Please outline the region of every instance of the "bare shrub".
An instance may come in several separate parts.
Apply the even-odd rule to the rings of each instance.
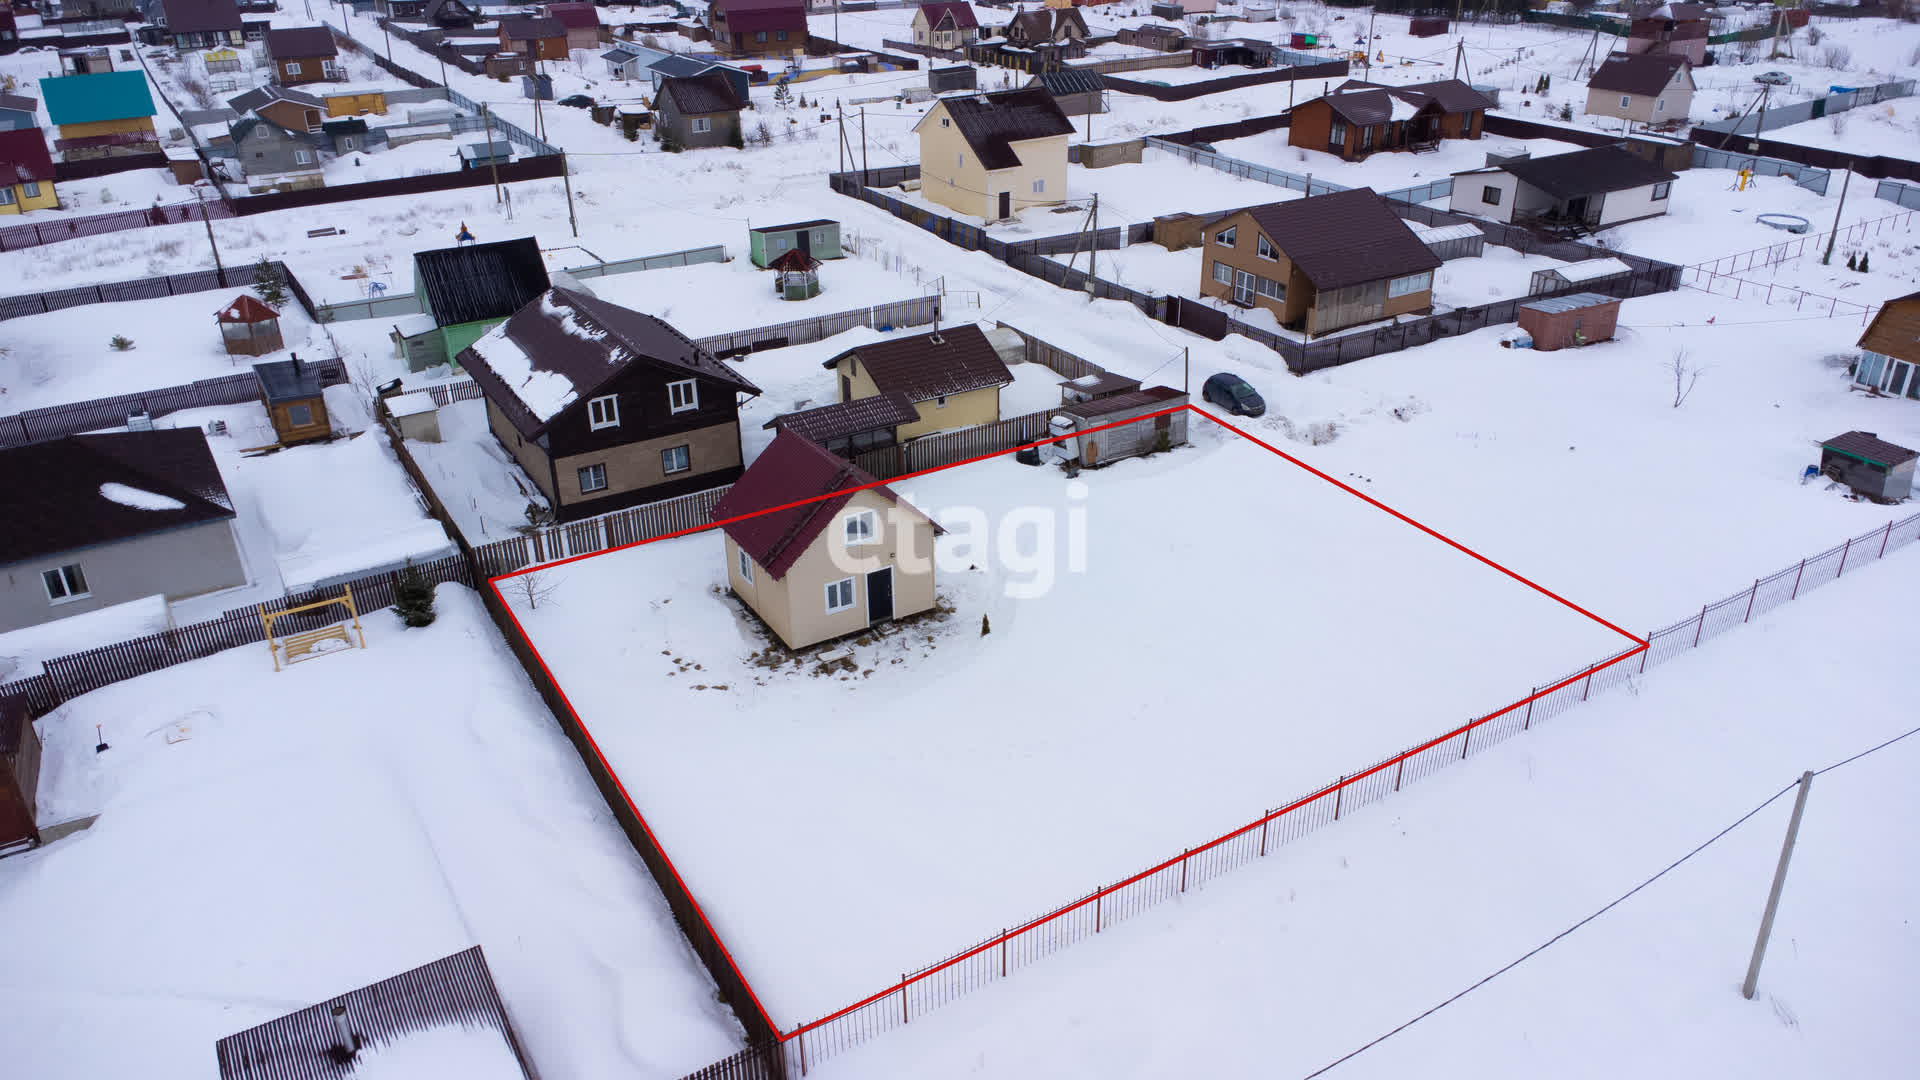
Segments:
[[[1670,360],[1664,367],[1674,376],[1674,396],[1671,407],[1678,409],[1690,395],[1702,373],[1702,369],[1691,361],[1689,349],[1681,348],[1675,350]]]
[[[1851,50],[1843,45],[1829,45],[1820,51],[1820,61],[1822,65],[1830,69],[1841,71],[1848,70],[1851,66]]]

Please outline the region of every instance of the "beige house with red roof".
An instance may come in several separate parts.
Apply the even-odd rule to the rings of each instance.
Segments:
[[[963,49],[980,37],[980,29],[975,14],[967,0],[925,0],[919,6],[912,22],[914,44],[938,49],[955,50]]]
[[[918,419],[896,425],[896,436],[901,441],[932,432],[971,427],[999,421],[999,390],[1014,379],[985,333],[977,325],[967,324],[929,333],[881,340],[851,349],[822,363],[837,375],[838,401],[842,404],[882,395],[900,395],[915,411]]]
[[[724,531],[728,586],[792,650],[867,630],[872,625],[930,610],[935,604],[934,539],[942,531],[934,521],[869,474],[795,432],[783,429],[709,513]]]

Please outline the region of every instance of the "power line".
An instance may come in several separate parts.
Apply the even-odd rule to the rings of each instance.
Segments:
[[[1512,961],[1394,1028],[1306,1075],[1302,1080],[1313,1080],[1395,1036],[1491,982],[1585,926],[1703,852],[1757,815],[1784,795],[1801,785],[1797,778],[1675,861],[1603,906]],[[1835,763],[1814,771],[1816,775],[1829,772],[1885,749],[1920,732],[1917,727]]]

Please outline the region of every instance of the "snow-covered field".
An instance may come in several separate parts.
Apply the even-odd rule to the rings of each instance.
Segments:
[[[435,626],[405,631],[389,611],[362,614],[368,648],[325,655],[275,674],[262,647],[242,648],[98,690],[42,719],[41,822],[100,814],[90,830],[0,864],[0,912],[17,928],[0,971],[0,1036],[9,1048],[8,1075],[63,1080],[139,1075],[157,1080],[199,1080],[209,1074],[216,1039],[478,943],[483,946],[507,1007],[544,1078],[677,1077],[738,1047],[740,1034],[577,757],[466,588],[441,586]]]
[[[1862,156],[1882,155],[1905,159],[1920,157],[1920,96],[1889,100],[1829,114],[1823,118],[1781,127],[1768,127],[1763,134],[1768,140],[1839,151]],[[1751,126],[1741,130],[1751,132]]]
[[[1264,860],[1124,922],[814,1069],[828,1078],[1023,1076],[1306,1076],[1396,1028],[1528,952],[1668,865],[1793,780],[1912,728],[1911,693],[1897,680],[1866,678],[1828,646],[1835,636],[1902,634],[1920,597],[1920,552],[1904,550],[1537,728],[1272,853]],[[1920,1051],[1905,974],[1920,958],[1911,912],[1920,901],[1920,874],[1902,849],[1920,804],[1909,778],[1920,759],[1920,739],[1910,739],[1815,779],[1754,1001],[1739,994],[1793,797],[1783,797],[1696,858],[1534,958],[1327,1074],[1360,1080],[1454,1073],[1436,1062],[1469,1062],[1474,1076],[1525,1077],[1900,1075]]]
[[[779,1022],[819,1015],[1006,924],[1251,818],[1265,807],[1525,695],[1528,688],[1625,646],[1623,638],[1254,445],[1194,418],[1194,448],[1085,475],[1081,484],[1001,458],[918,479],[900,490],[953,531],[942,543],[940,588],[950,613],[855,645],[859,674],[818,676],[806,664],[756,659],[765,643],[722,588],[721,538],[714,532],[628,549],[543,572],[553,597],[515,612]],[[634,712],[635,692],[673,706]],[[1232,636],[1192,630],[1233,626]],[[716,770],[739,782],[714,786]]]

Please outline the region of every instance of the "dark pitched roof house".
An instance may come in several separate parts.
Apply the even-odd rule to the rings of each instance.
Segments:
[[[904,503],[899,495],[860,468],[793,431],[783,429],[709,513],[729,537],[775,580],[781,580],[858,489],[867,488],[895,503]],[[762,513],[769,508],[810,499],[815,501]]]
[[[235,0],[164,0],[162,7],[165,27],[172,33],[224,32],[242,30],[242,20]]]
[[[228,107],[239,113],[245,114],[278,101],[289,101],[308,108],[324,109],[325,105],[321,98],[276,84],[271,84],[235,96],[228,101]]]
[[[509,41],[535,41],[566,37],[566,27],[559,19],[551,17],[523,16],[500,19],[499,25],[502,32]]]
[[[1298,200],[1253,207],[1247,211],[1288,258],[1320,290],[1335,289],[1439,268],[1443,264],[1394,211],[1383,197],[1365,187]]]
[[[693,116],[741,110],[744,105],[730,81],[719,71],[710,69],[696,75],[667,77],[662,84],[662,91],[673,99],[673,103],[679,114]]]
[[[1350,80],[1323,98],[1336,114],[1355,126],[1370,127],[1406,117],[1396,115],[1396,102],[1400,103],[1402,113],[1408,106],[1415,111],[1433,104],[1441,113],[1463,113],[1492,107],[1492,101],[1460,80],[1451,80],[1395,87]]]
[[[1484,94],[1459,79],[1445,79],[1393,88],[1396,95],[1407,99],[1436,102],[1444,113],[1470,112],[1477,109],[1492,108],[1493,102]]]
[[[713,0],[709,11],[715,16],[724,18],[728,31],[735,33],[750,33],[762,31],[791,30],[807,31],[806,0]]]
[[[275,59],[331,58],[337,55],[337,48],[330,30],[326,27],[299,27],[286,29],[270,29],[265,38],[268,54]]]
[[[1891,468],[1920,458],[1920,452],[1879,439],[1874,432],[1850,431],[1823,442],[1822,446],[1861,460]]]
[[[912,423],[918,419],[918,411],[905,393],[894,392],[780,415],[766,422],[762,428],[787,430],[818,443],[871,431]]]
[[[596,390],[637,363],[662,368],[681,377],[695,376],[730,385],[737,390],[758,395],[759,388],[661,319],[564,288],[553,288],[524,307],[460,354],[461,364],[522,436],[535,440],[568,411],[583,406]]]
[[[415,273],[438,325],[446,326],[510,316],[551,286],[543,257],[534,238],[526,238],[418,252],[415,256]]]
[[[1588,84],[1590,90],[1642,96],[1655,96],[1664,91],[1678,72],[1688,65],[1687,59],[1684,55],[1653,53],[1630,54],[1614,53],[1595,71]]]
[[[54,179],[55,171],[43,134],[39,128],[22,128],[0,132],[0,185],[45,181]]]
[[[1044,8],[1016,13],[1006,27],[1007,40],[1018,43],[1041,43],[1066,39],[1076,36],[1082,40],[1090,34],[1083,15],[1076,7],[1062,8]]]
[[[475,19],[474,9],[461,0],[429,0],[423,11],[422,17],[425,21],[439,25],[471,25]]]
[[[0,564],[129,538],[176,527],[235,516],[232,503],[204,435],[197,427],[118,433],[77,435],[0,451],[0,474],[8,477],[0,493]]]
[[[911,401],[922,401],[1010,383],[1014,379],[979,325],[967,324],[930,333],[877,341],[848,350],[822,363],[829,370],[850,354],[856,356],[881,394],[902,393]]]
[[[1105,92],[1106,86],[1103,76],[1099,72],[1076,69],[1067,69],[1058,71],[1042,72],[1034,77],[1034,81],[1055,98],[1079,94],[1096,94]]]
[[[1050,94],[1042,87],[1032,86],[987,94],[941,99],[949,116],[984,168],[990,171],[1018,166],[1021,162],[1011,143],[1018,141],[1072,134],[1072,124]]]
[[[269,404],[302,400],[321,396],[327,386],[341,383],[343,372],[339,365],[299,361],[296,355],[293,359],[256,363],[253,368],[262,393]]]
[[[529,1080],[534,1076],[525,1052],[506,1012],[480,946],[475,947],[317,1004],[219,1040],[215,1047],[220,1080],[345,1080],[356,1074],[355,1063],[361,1056],[377,1056],[386,1047],[423,1032],[444,1028],[497,1033],[500,1072],[517,1068]],[[474,1065],[471,1060],[447,1063],[450,1076]],[[463,1044],[462,1055],[476,1051]]]
[[[964,0],[925,0],[919,6],[920,12],[924,14],[931,30],[958,30],[978,27],[978,23],[970,4]]]
[[[1558,198],[1626,190],[1676,180],[1676,174],[1616,146],[1603,146],[1543,157],[1506,162],[1498,167],[1531,186]]]

